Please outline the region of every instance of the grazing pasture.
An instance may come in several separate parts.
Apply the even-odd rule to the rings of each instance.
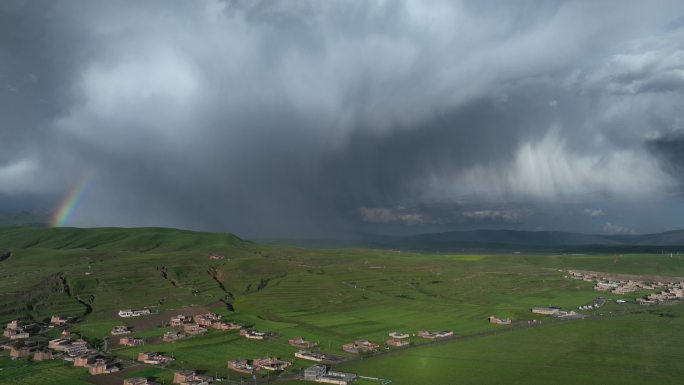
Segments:
[[[246,242],[228,234],[207,234],[168,229],[47,229],[5,228],[0,230],[0,249],[12,251],[0,264],[0,323],[16,319],[38,322],[55,314],[72,317],[76,324],[70,329],[129,366],[141,351],[159,351],[176,358],[168,369],[151,368],[150,376],[169,379],[173,369],[186,368],[235,379],[242,375],[225,369],[229,359],[275,356],[295,362],[285,375],[295,375],[311,363],[292,357],[297,348],[289,346],[287,340],[298,335],[319,343],[321,351],[350,360],[338,368],[367,376],[392,379],[393,384],[586,383],[595,378],[600,383],[674,383],[675,376],[684,374],[681,332],[684,315],[681,305],[642,307],[634,304],[616,305],[612,299],[634,300],[634,295],[615,295],[593,291],[591,283],[564,278],[563,268],[641,275],[684,276],[684,259],[679,255],[643,254],[609,255],[489,254],[435,254],[363,249],[317,250]],[[227,320],[273,334],[267,341],[246,340],[236,331],[215,331],[171,343],[160,342],[170,315],[192,309],[219,313]],[[0,384],[79,384],[89,378],[83,370],[66,366],[61,362],[35,363],[12,361],[2,354]],[[557,306],[569,310],[592,303],[599,294],[610,300],[603,308],[586,312],[587,320],[563,321],[530,313],[532,306]],[[361,358],[341,351],[342,344],[363,338],[383,345],[379,355]],[[118,324],[134,328],[131,335],[147,339],[145,346],[122,348],[108,334]],[[411,346],[394,351],[385,347],[389,331],[409,332]],[[420,330],[452,330],[457,338],[433,343],[413,335]],[[149,307],[154,314],[135,318],[118,318],[118,309]],[[511,326],[490,325],[486,318],[493,315],[514,320]],[[209,259],[210,254],[222,255],[224,259]]]

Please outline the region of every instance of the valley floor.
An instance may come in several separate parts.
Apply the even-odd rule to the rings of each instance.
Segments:
[[[0,322],[18,319],[38,323],[54,314],[74,317],[69,330],[129,368],[118,374],[89,376],[84,368],[75,368],[60,360],[38,363],[9,359],[7,351],[0,352],[0,384],[53,385],[121,383],[126,376],[143,376],[170,384],[175,369],[191,369],[227,379],[226,384],[250,379],[225,367],[229,360],[276,356],[294,364],[279,376],[263,371],[256,376],[259,383],[275,380],[284,384],[306,384],[293,379],[312,363],[292,357],[298,349],[289,345],[287,340],[298,335],[319,343],[321,351],[347,361],[334,368],[368,377],[391,380],[393,384],[558,384],[595,383],[599,384],[679,383],[684,371],[684,304],[640,306],[632,302],[644,292],[622,295],[594,292],[592,283],[568,279],[563,271],[572,269],[641,276],[684,277],[684,259],[681,255],[502,255],[425,254],[377,250],[313,250],[253,244],[229,235],[196,233],[165,229],[12,229],[0,230],[0,249],[10,250],[12,255],[0,262]],[[163,325],[171,313],[191,311],[213,311],[228,320],[274,334],[268,341],[247,340],[234,331],[211,330],[205,334],[172,343],[161,343],[160,336],[173,328]],[[420,330],[452,330],[456,338],[426,345],[427,340],[411,336],[412,347],[386,350],[387,333],[397,331],[413,334]],[[534,306],[557,306],[569,311],[592,303],[599,295],[607,298],[606,306],[585,312],[587,319],[563,320],[529,312]],[[381,354],[363,358],[342,351],[341,345],[363,338],[383,345]],[[157,350],[176,359],[167,369],[134,363],[139,352]],[[146,340],[144,346],[120,347],[109,332],[116,325],[133,327],[133,336]],[[149,307],[157,314],[124,320],[115,314],[119,309]],[[491,325],[486,320],[490,316],[513,319],[513,325]],[[52,332],[31,341],[37,346],[56,336]],[[623,305],[615,303],[616,298],[629,301]],[[379,383],[367,379],[357,384]]]

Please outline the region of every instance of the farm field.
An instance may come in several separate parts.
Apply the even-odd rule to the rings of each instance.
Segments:
[[[11,251],[11,256],[0,263],[0,323],[17,319],[40,321],[55,315],[75,317],[71,331],[87,339],[92,345],[130,365],[140,351],[160,351],[177,359],[168,369],[149,368],[149,376],[169,382],[173,369],[190,369],[233,380],[242,376],[225,368],[228,360],[272,356],[295,361],[278,383],[303,383],[289,380],[311,364],[292,357],[298,349],[288,345],[288,339],[297,336],[318,342],[322,351],[348,361],[336,369],[392,380],[392,384],[513,383],[589,383],[598,378],[600,383],[673,383],[684,373],[681,329],[684,324],[683,305],[659,306],[617,305],[612,301],[583,320],[561,321],[530,313],[531,306],[555,306],[570,310],[591,303],[597,297],[634,299],[634,295],[598,294],[591,283],[564,278],[564,268],[627,274],[684,277],[684,258],[680,255],[645,254],[607,255],[491,254],[433,254],[363,249],[315,250],[247,242],[228,234],[199,233],[169,229],[146,229],[0,228],[0,249]],[[190,310],[220,313],[225,319],[274,334],[266,341],[246,340],[235,331],[215,331],[172,343],[162,343],[159,337],[170,328],[162,325],[172,313]],[[24,360],[12,361],[4,355],[0,357],[0,384],[78,384],[93,380],[83,368],[72,368],[60,362],[30,363]],[[414,334],[419,330],[452,330],[458,338],[419,347],[428,341],[412,336],[413,347],[362,359],[342,351],[341,345],[362,338],[383,344],[392,330]],[[133,336],[148,339],[144,347],[119,347],[108,333],[114,325],[133,326]],[[122,320],[115,314],[119,309],[149,307],[154,315]],[[490,325],[486,318],[493,315],[512,318],[512,326]],[[261,371],[259,382],[275,376]],[[540,326],[528,327],[531,320],[542,321]],[[214,254],[223,258],[209,259]]]
[[[393,384],[440,383],[478,384],[495,383],[528,384],[575,384],[579,383],[596,384],[680,384],[684,370],[684,364],[681,359],[684,343],[684,336],[679,332],[684,325],[684,311],[680,305],[664,309],[635,309],[633,313],[618,316],[557,323],[536,328],[418,348],[402,353],[368,359],[345,366],[341,369],[360,373],[372,370],[376,376],[393,378]]]

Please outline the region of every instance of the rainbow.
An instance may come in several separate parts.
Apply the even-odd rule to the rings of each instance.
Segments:
[[[93,180],[94,172],[85,172],[82,176],[61,202],[52,217],[51,222],[50,220],[51,227],[59,227],[64,226],[67,221],[72,215],[81,199]]]

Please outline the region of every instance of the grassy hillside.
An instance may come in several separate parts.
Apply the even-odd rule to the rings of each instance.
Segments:
[[[0,265],[0,323],[16,318],[42,319],[53,314],[79,317],[74,330],[95,341],[107,337],[112,326],[124,323],[137,327],[135,336],[156,338],[168,329],[155,327],[159,321],[142,328],[136,321],[117,318],[114,313],[121,308],[148,306],[163,314],[187,307],[215,311],[234,321],[278,334],[271,341],[247,341],[233,333],[216,332],[168,345],[151,340],[139,348],[114,348],[112,354],[130,360],[141,350],[164,351],[177,356],[175,367],[193,368],[234,378],[238,375],[225,369],[226,360],[274,354],[291,360],[296,349],[286,344],[289,337],[300,336],[319,342],[324,351],[345,357],[339,346],[360,337],[383,343],[389,331],[448,330],[469,338],[348,363],[344,368],[369,376],[390,378],[396,383],[420,383],[451,384],[453,378],[463,379],[462,383],[492,383],[494,368],[502,368],[494,382],[548,383],[551,377],[535,371],[544,369],[575,382],[586,382],[582,374],[588,359],[602,372],[634,367],[627,351],[634,345],[650,353],[642,357],[643,368],[630,371],[633,384],[658,368],[663,356],[667,364],[678,348],[665,339],[679,327],[684,315],[679,305],[672,306],[671,316],[654,316],[635,304],[610,310],[614,316],[567,322],[546,322],[538,330],[487,324],[487,316],[511,317],[521,325],[534,318],[528,309],[533,306],[557,306],[572,308],[591,303],[597,295],[590,283],[565,279],[559,269],[570,268],[621,273],[684,276],[684,257],[679,255],[602,255],[424,254],[362,249],[310,250],[246,242],[228,234],[199,233],[169,229],[72,229],[0,228],[0,248],[12,252]],[[73,381],[48,382],[53,385],[76,383],[85,377],[83,370],[32,363],[30,385],[54,371],[55,379],[73,372]],[[0,383],[23,383],[16,379],[29,375],[0,357]],[[655,328],[652,335],[638,344],[647,326]],[[308,365],[305,361],[295,361],[293,373]],[[210,253],[224,255],[225,260],[208,259]],[[168,379],[170,372],[160,369],[157,375]],[[682,369],[677,362],[669,364],[673,371]],[[666,374],[658,379],[667,384],[670,379]],[[470,361],[483,369],[469,368]]]

